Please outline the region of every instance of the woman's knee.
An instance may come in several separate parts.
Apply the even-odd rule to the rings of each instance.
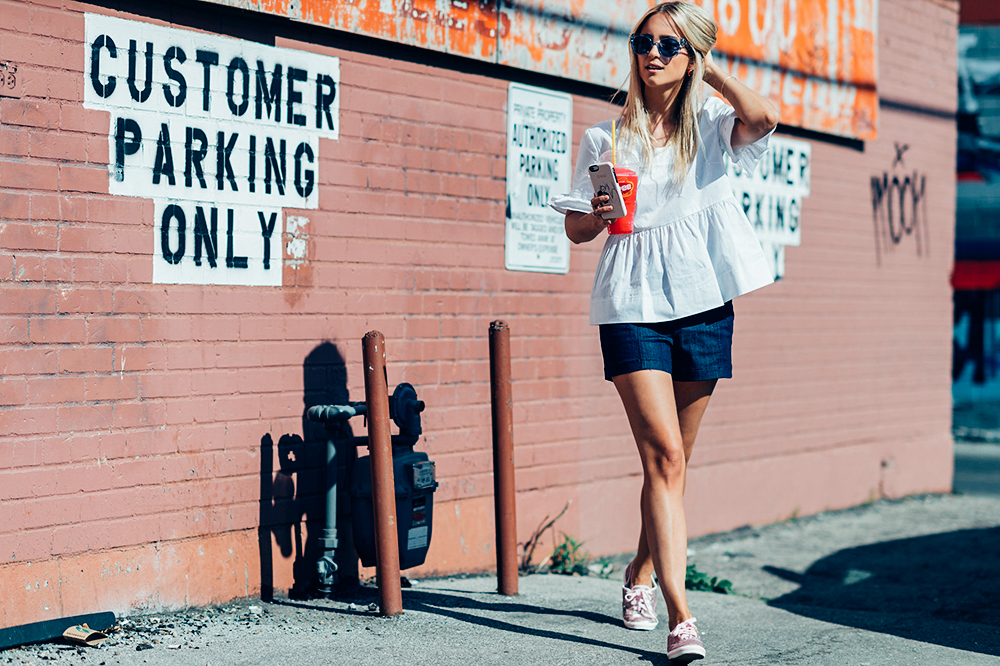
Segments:
[[[669,483],[676,481],[682,481],[686,472],[686,459],[682,439],[678,437],[675,441],[655,441],[647,443],[643,448],[642,456],[644,473],[651,480],[660,480]]]

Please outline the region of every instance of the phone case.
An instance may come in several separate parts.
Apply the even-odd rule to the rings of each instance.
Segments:
[[[602,162],[589,166],[589,174],[596,194],[605,194],[610,196],[609,204],[613,206],[613,210],[602,214],[603,219],[614,219],[626,216],[624,200],[611,163]]]

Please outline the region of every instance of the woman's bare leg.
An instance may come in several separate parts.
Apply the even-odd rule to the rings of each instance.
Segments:
[[[670,628],[690,617],[684,588],[687,548],[687,535],[683,504],[683,495],[686,483],[686,468],[700,424],[716,381],[688,382],[673,382],[669,374],[658,371],[641,371],[616,377],[614,381],[625,406],[643,465],[644,479],[641,504],[642,512],[642,527],[630,585],[638,584],[651,585],[652,571],[657,571],[668,610]]]
[[[678,412],[678,419],[684,444],[685,464],[690,461],[695,440],[717,380],[698,382],[674,382],[675,401]],[[673,535],[672,547],[676,549],[675,558],[685,565],[674,573],[679,576],[677,584],[684,588],[686,575],[687,553],[687,534],[685,521],[684,530]],[[686,465],[682,492],[686,489]],[[671,628],[675,625],[671,623]]]

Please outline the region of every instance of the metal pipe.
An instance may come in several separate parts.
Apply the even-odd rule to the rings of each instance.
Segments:
[[[387,381],[385,365],[384,335],[377,331],[369,331],[363,339],[363,361],[368,423],[368,443],[371,460],[372,489],[376,539],[376,569],[381,616],[393,616],[402,613],[401,589],[397,535],[397,524]]]
[[[338,547],[337,518],[338,475],[337,444],[335,440],[336,430],[327,427],[326,462],[326,482],[325,523],[320,543],[324,555],[317,561],[318,592],[325,597],[332,596],[338,581],[337,574],[336,551]]]
[[[513,596],[518,594],[518,578],[516,528],[516,505],[514,476],[512,399],[510,377],[510,330],[503,321],[491,322],[489,334],[492,414],[494,486],[498,592],[503,595]]]

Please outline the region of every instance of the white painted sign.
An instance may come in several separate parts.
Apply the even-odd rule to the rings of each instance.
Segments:
[[[572,138],[572,97],[567,94],[511,83],[508,90],[507,113],[507,204],[505,232],[505,267],[510,270],[556,273],[567,273],[569,269],[569,242],[564,229],[564,216],[547,206],[552,193],[568,192],[572,186],[571,142]]]
[[[339,138],[339,58],[94,14],[86,14],[84,107],[110,112],[109,147],[109,193],[154,199],[153,282],[281,286],[283,209],[317,209],[319,138]]]
[[[776,278],[784,276],[784,246],[798,246],[801,241],[801,214],[803,199],[810,195],[811,167],[811,146],[808,142],[772,136],[769,142],[769,150],[763,157],[754,172],[748,173],[727,159],[728,171],[737,200],[743,208],[753,226],[771,264]]]

